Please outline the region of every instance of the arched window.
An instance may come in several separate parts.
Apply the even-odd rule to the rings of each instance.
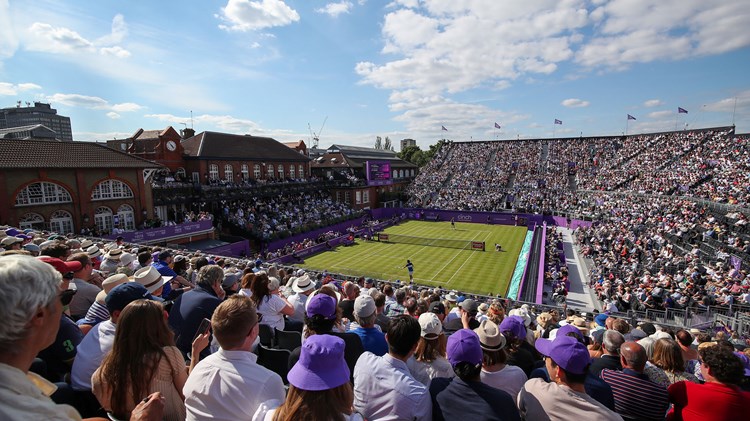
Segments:
[[[284,179],[284,166],[281,164],[279,164],[277,168],[278,170],[278,178],[280,179]]]
[[[130,205],[124,204],[118,208],[117,216],[118,216],[119,227],[127,231],[131,231],[135,230],[135,223],[134,216],[135,214],[133,209]]]
[[[224,174],[225,172],[224,177],[226,181],[231,182],[233,181],[233,167],[230,163],[225,165]]]
[[[39,229],[43,228],[44,218],[40,215],[36,213],[25,213],[19,221],[19,228],[24,229]]]
[[[304,166],[301,163],[298,167],[298,172],[300,179],[305,178]]]
[[[41,204],[68,203],[72,202],[72,197],[68,191],[63,187],[54,183],[44,182],[31,183],[17,194],[16,199],[16,206],[24,206]]]
[[[257,180],[261,178],[261,167],[259,164],[255,164],[254,167],[254,178]]]
[[[295,179],[295,167],[292,163],[289,168],[289,178],[291,179]]]
[[[50,217],[50,230],[57,233],[62,234],[67,234],[74,233],[72,216],[69,212],[62,210],[56,210]]]
[[[186,181],[186,173],[185,169],[180,167],[177,170],[175,173],[176,177],[178,180],[179,181]]]
[[[212,163],[209,167],[209,180],[213,181],[218,180],[219,176],[219,172],[218,165]]]
[[[96,209],[95,215],[94,217],[96,226],[98,229],[101,235],[105,235],[110,234],[113,226],[113,212],[109,207],[103,206]]]
[[[241,172],[243,180],[246,181],[249,179],[249,168],[247,164],[242,164],[241,168]]]
[[[273,178],[274,174],[274,168],[273,164],[267,164],[266,174],[267,178]]]
[[[102,182],[95,186],[91,196],[91,200],[104,200],[124,198],[131,198],[134,196],[132,191],[128,185],[120,181],[110,179]]]

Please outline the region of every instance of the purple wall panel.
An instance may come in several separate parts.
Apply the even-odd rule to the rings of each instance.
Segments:
[[[164,238],[168,238],[181,235],[188,235],[207,230],[212,228],[212,220],[204,220],[202,221],[187,223],[171,226],[128,232],[120,234],[126,242],[130,242],[137,243],[145,241],[157,241]],[[118,235],[112,235],[105,238],[112,239],[117,239]]]

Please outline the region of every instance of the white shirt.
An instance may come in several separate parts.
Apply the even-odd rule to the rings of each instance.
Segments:
[[[284,385],[279,375],[257,364],[257,355],[247,351],[227,351],[221,349],[199,362],[190,375],[183,389],[187,414],[186,420],[228,420],[248,419],[264,401],[274,399],[284,402],[285,397]]]
[[[288,298],[289,303],[293,306],[294,310],[294,314],[288,317],[289,319],[295,321],[304,322],[305,310],[305,304],[308,298],[308,295],[299,293],[296,293]]]
[[[622,417],[584,393],[579,393],[564,384],[548,383],[541,379],[536,378],[528,381],[521,390],[517,399],[517,404],[523,420],[535,420],[566,421],[572,420],[583,421],[600,421],[604,420],[617,421],[622,421]]]
[[[524,371],[519,367],[511,365],[506,365],[504,368],[498,371],[492,372],[487,371],[483,368],[480,376],[482,382],[488,385],[509,393],[515,402],[520,389],[521,390],[528,379]]]
[[[354,370],[354,408],[369,421],[386,420],[432,420],[432,404],[428,389],[411,375],[406,363],[387,354],[382,357],[378,357],[370,352],[365,352],[359,357]]]
[[[12,366],[0,363],[0,404],[0,420],[62,420],[66,421],[75,420],[82,420],[80,415],[72,406],[54,403],[49,397],[56,389],[55,385],[33,373],[25,373]]]
[[[111,351],[114,342],[116,326],[110,319],[97,325],[86,335],[77,347],[77,351],[71,371],[71,384],[74,390],[92,390],[91,378],[96,370],[101,364],[105,356]]]
[[[286,302],[277,295],[272,295],[262,298],[260,304],[257,309],[257,312],[263,315],[262,324],[269,325],[272,329],[284,330],[285,323],[284,320],[284,316],[280,311],[286,307]]]
[[[407,366],[410,372],[415,379],[424,385],[428,387],[432,379],[439,377],[446,377],[451,378],[455,376],[455,373],[450,363],[446,358],[440,357],[430,362],[417,361],[413,355],[407,362]]]

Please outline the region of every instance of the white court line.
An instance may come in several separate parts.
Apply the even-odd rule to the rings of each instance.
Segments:
[[[450,283],[457,274],[461,272],[461,270],[468,262],[474,255],[474,253],[472,253],[464,262],[459,268],[459,269],[455,271],[454,275],[446,282],[446,285]],[[489,235],[488,235],[482,240],[485,241],[488,237]]]
[[[458,253],[457,251],[453,258],[446,263],[440,270],[433,275],[433,277],[435,277],[440,273],[458,257],[461,255],[460,250]],[[470,240],[467,241],[473,241],[476,236],[476,233],[473,238]]]

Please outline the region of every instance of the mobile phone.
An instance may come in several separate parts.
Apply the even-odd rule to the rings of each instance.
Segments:
[[[193,339],[193,341],[199,336],[207,332],[210,326],[210,320],[206,318],[204,318],[201,322],[197,331]]]

